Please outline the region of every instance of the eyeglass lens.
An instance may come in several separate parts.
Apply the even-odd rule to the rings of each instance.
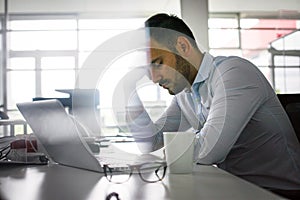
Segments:
[[[129,180],[130,177],[132,172],[130,167],[129,166],[127,167],[117,168],[115,169],[108,166],[105,166],[104,170],[106,178],[111,182],[116,183],[123,183]]]
[[[154,163],[156,164],[151,163],[149,164],[143,164],[139,169],[139,173],[142,179],[146,182],[155,182],[160,181],[164,178],[165,174],[165,166],[164,166],[159,163]]]
[[[166,166],[161,163],[146,163],[148,164],[144,164],[135,166],[130,166],[119,168],[116,170],[106,165],[104,168],[105,175],[108,180],[109,181],[115,183],[123,183],[129,180],[130,177],[132,173],[138,172],[142,180],[146,182],[152,183],[160,181],[164,178],[166,171]]]

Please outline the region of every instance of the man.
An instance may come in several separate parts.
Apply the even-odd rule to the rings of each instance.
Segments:
[[[150,38],[150,47],[149,58],[151,63],[150,72],[151,80],[167,90],[174,97],[171,104],[156,122],[152,122],[146,113],[136,110],[130,117],[132,131],[147,132],[155,132],[155,135],[151,135],[143,140],[151,142],[153,151],[163,146],[162,131],[183,131],[191,128],[197,132],[197,140],[195,148],[195,156],[197,163],[208,165],[216,164],[221,168],[229,172],[267,189],[280,193],[294,194],[296,196],[300,194],[300,146],[290,122],[275,93],[259,69],[247,60],[237,57],[214,57],[207,53],[202,53],[197,46],[193,33],[183,21],[175,16],[170,16],[166,14],[157,14],[148,19],[145,24]],[[138,102],[138,96],[133,102]]]

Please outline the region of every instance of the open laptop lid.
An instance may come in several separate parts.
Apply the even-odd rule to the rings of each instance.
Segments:
[[[38,139],[45,149],[52,160],[60,164],[84,169],[101,172],[103,171],[98,160],[94,156],[78,131],[73,119],[66,113],[65,109],[58,100],[53,99],[53,100],[38,101],[22,103],[18,103],[17,106]]]

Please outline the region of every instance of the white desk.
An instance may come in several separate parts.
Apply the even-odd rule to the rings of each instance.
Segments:
[[[107,181],[103,174],[59,165],[39,166],[0,166],[0,199],[11,200],[104,200],[106,196],[112,192],[117,192],[121,200],[157,200],[164,199],[175,200],[214,199],[264,199],[281,199],[271,193],[245,181],[227,173],[227,172],[211,166],[196,166],[193,174],[179,175],[168,174],[162,182],[154,183],[144,183],[138,175],[133,175],[128,182],[121,184],[114,184]]]

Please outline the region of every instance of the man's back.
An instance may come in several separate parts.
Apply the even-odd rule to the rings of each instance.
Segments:
[[[201,97],[202,104],[209,112],[206,122],[200,132],[203,142],[199,151],[198,162],[204,164],[218,164],[219,167],[263,187],[286,189],[300,189],[300,146],[288,117],[280,103],[274,91],[262,73],[251,63],[243,59],[236,57],[213,57],[209,55],[205,55],[204,60],[200,68],[200,75],[207,74],[207,77],[200,84],[198,91]],[[182,110],[186,110],[184,99],[179,97],[177,100]],[[184,112],[186,118],[191,118],[190,113]]]
[[[267,188],[294,189],[299,189],[300,185],[300,146],[294,131],[284,110],[281,106],[276,96],[274,96],[264,103],[255,113],[251,118],[249,122],[242,132],[224,161],[217,165],[221,168],[254,183]]]

